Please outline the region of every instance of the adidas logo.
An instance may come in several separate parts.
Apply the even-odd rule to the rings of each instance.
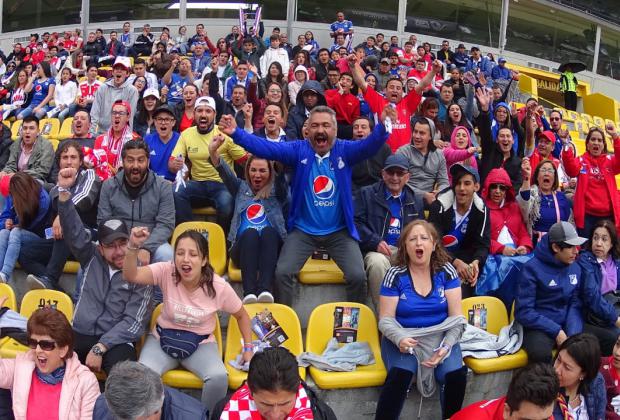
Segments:
[[[155,156],[156,154],[154,150],[152,150],[150,151],[150,155],[151,155]]]
[[[557,286],[557,284],[555,280],[553,279],[547,284],[552,287],[554,286]]]
[[[405,294],[403,292],[400,296],[400,300],[407,300],[407,298]]]

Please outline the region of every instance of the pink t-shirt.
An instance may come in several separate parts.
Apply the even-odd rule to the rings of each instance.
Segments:
[[[26,420],[37,420],[43,418],[51,420],[59,420],[59,404],[62,387],[62,382],[55,385],[44,384],[37,376],[35,371],[33,370],[30,389],[28,397],[28,404]]]
[[[230,285],[218,275],[214,273],[213,284],[216,294],[215,298],[209,297],[205,289],[199,288],[190,293],[181,283],[175,285],[175,270],[173,262],[161,262],[149,265],[152,272],[155,284],[161,288],[163,295],[163,306],[162,311],[157,320],[157,324],[163,328],[181,329],[201,335],[212,334],[203,343],[215,341],[213,334],[216,324],[217,311],[222,310],[231,314],[239,311],[242,306],[242,302]],[[159,336],[154,329],[153,334],[157,337]]]

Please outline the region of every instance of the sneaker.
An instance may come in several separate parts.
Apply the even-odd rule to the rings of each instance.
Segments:
[[[48,279],[44,277],[38,277],[34,275],[30,274],[26,277],[27,288],[28,290],[43,289],[48,289],[52,288],[52,287]]]
[[[2,272],[0,272],[0,283],[6,283],[8,282],[8,278],[7,278],[6,274],[5,274]]]
[[[257,298],[255,294],[247,294],[243,299],[243,304],[252,304],[257,302]]]
[[[272,294],[268,291],[264,291],[259,294],[258,298],[257,298],[259,303],[274,303],[274,298]]]

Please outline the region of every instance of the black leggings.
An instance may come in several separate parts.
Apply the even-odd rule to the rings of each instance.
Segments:
[[[257,295],[264,291],[273,292],[273,281],[280,248],[282,241],[277,231],[272,226],[264,227],[261,232],[251,228],[246,229],[236,240],[231,250],[231,256],[236,266],[240,268],[242,275],[242,280],[244,291],[244,295],[253,294]]]

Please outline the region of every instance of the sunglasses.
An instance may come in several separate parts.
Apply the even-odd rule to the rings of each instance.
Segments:
[[[51,351],[55,349],[56,347],[56,342],[51,340],[42,340],[38,341],[34,339],[30,338],[28,338],[27,343],[29,348],[34,349],[36,349],[38,345],[43,351]]]
[[[502,191],[506,191],[507,189],[507,187],[505,185],[501,184],[491,184],[490,186],[490,190],[500,189],[498,190]]]

